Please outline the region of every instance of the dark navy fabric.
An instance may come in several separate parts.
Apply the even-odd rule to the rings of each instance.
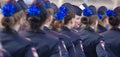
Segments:
[[[86,57],[98,57],[96,52],[96,48],[100,41],[101,40],[103,40],[103,37],[102,37],[95,32],[92,28],[88,27],[86,28],[82,30],[81,29],[80,35],[83,42],[83,46]]]
[[[0,34],[1,42],[3,46],[4,50],[5,49],[10,53],[11,57],[29,57],[26,55],[30,52],[27,51],[29,51],[31,46],[30,43],[31,42],[29,42],[24,38],[19,35],[16,31],[12,30],[7,31],[3,29],[1,31],[0,29]],[[28,56],[31,57],[33,56]]]
[[[106,28],[100,25],[98,25],[98,31],[96,32],[101,33],[106,32],[108,30]]]
[[[112,28],[112,29],[102,34],[105,39],[105,47],[108,54],[108,57],[120,57],[120,29],[118,28]]]
[[[98,57],[108,57],[105,47],[105,43],[101,42],[103,43],[99,43],[96,48],[96,50]]]
[[[47,35],[44,31],[40,30],[35,31],[31,30],[27,30],[29,31],[19,33],[21,34],[30,39],[31,39],[33,47],[34,46],[35,47],[37,51],[39,56],[42,57],[59,57],[60,56],[59,53],[58,47],[58,43],[57,39],[54,39]]]
[[[44,30],[49,33],[53,35],[58,37],[60,42],[64,41],[65,43],[66,49],[67,47],[67,52],[65,51],[62,53],[64,54],[68,52],[69,57],[73,57],[75,54],[73,45],[72,40],[69,36],[65,35],[55,31],[50,30],[49,28],[45,27]],[[66,54],[65,56],[67,56]],[[63,44],[63,43],[62,42],[62,44]]]
[[[62,33],[70,37],[71,38],[75,48],[75,53],[77,54],[73,57],[85,57],[85,55],[83,51],[82,50],[81,45],[80,47],[81,44],[80,43],[81,39],[79,35],[71,30],[64,26],[60,29],[62,29],[61,32]]]

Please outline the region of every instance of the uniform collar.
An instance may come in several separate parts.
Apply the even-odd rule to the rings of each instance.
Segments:
[[[1,29],[2,32],[7,33],[17,33],[17,31],[12,29],[7,30],[5,29]]]
[[[45,31],[44,31],[40,29],[33,30],[30,29],[26,31],[33,33],[40,33],[45,34]]]
[[[120,29],[118,28],[112,28],[111,30],[119,31],[120,33]]]
[[[72,31],[70,29],[64,26],[63,25],[62,30],[67,31]]]
[[[49,31],[50,29],[49,28],[45,26],[44,29],[45,31]]]
[[[87,27],[84,29],[92,32],[95,32],[95,30],[90,27]]]

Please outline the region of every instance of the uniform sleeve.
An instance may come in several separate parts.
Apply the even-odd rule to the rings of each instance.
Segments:
[[[27,46],[26,49],[25,53],[25,57],[33,57],[33,54],[31,49],[32,47],[31,46]]]
[[[0,57],[11,57],[10,53],[3,49],[4,50],[0,50]]]
[[[75,46],[76,53],[76,57],[85,57],[84,51],[83,48],[82,41],[80,40],[78,40]]]
[[[70,43],[67,45],[69,45],[67,49],[70,57],[75,57],[75,48],[73,43],[72,42],[68,42]]]
[[[107,53],[104,46],[105,45],[103,41],[99,41],[101,42],[97,45],[96,50],[98,57],[108,57]]]
[[[52,47],[51,52],[51,57],[60,57],[59,48],[58,44],[59,46],[59,42],[58,42]]]
[[[60,47],[59,51],[61,51],[61,52],[60,56],[65,57],[69,57],[69,54],[66,46],[64,41],[61,40],[60,43]]]

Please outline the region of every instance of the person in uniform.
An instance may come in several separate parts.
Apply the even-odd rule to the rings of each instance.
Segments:
[[[102,6],[98,8],[98,18],[99,16],[98,25],[97,32],[99,33],[103,33],[108,30],[109,29],[107,29],[109,24],[108,21],[106,13],[107,9],[105,6]]]
[[[20,32],[20,34],[26,37],[31,41],[33,46],[35,47],[37,52],[38,52],[38,56],[41,57],[60,57],[59,50],[59,48],[58,43],[59,43],[57,39],[53,38],[47,34],[44,30],[45,22],[47,18],[47,14],[46,10],[45,5],[42,4],[45,3],[41,1],[43,0],[35,0],[35,1],[27,10],[27,19],[26,19],[29,25],[29,29],[25,30],[27,31]]]
[[[95,6],[94,5],[90,5],[88,8],[92,11],[92,15],[97,15],[97,10]]]
[[[10,53],[6,50],[4,49],[2,43],[0,41],[0,57],[11,57]]]
[[[19,9],[15,6],[19,6],[17,4],[16,5],[14,0],[8,0],[8,1],[2,8],[2,13],[4,16],[1,21],[1,23],[3,27],[4,28],[0,29],[0,36],[1,42],[3,46],[4,49],[8,52],[9,52],[9,53],[11,57],[32,57],[31,52],[32,54],[31,50],[31,46],[30,42],[23,37],[18,34],[18,32],[17,32],[20,25],[20,20],[21,18],[19,14],[20,9]]]
[[[96,33],[96,29],[98,21],[98,19],[97,15],[93,15],[92,11],[88,8],[86,8],[83,10],[83,15],[85,16],[81,18],[81,22],[86,25],[84,26],[86,27],[82,30],[81,30],[79,35],[80,35],[83,42],[83,47],[85,54],[86,57],[98,57],[96,50],[97,45],[99,44],[102,39],[103,41],[103,37]]]
[[[119,11],[120,7],[118,7],[114,9],[114,14],[115,12],[114,16],[111,16],[107,19],[109,19],[109,23],[111,28],[110,30],[102,34],[102,35],[105,39],[105,48],[107,52],[108,56],[109,57],[120,57],[120,53],[119,55],[120,52],[120,48],[119,50],[120,47],[119,46],[120,42],[120,38],[119,40],[120,37],[119,33],[120,35],[120,16],[119,12],[120,14],[120,9]]]
[[[75,13],[73,9],[71,8],[75,8],[71,5],[72,4],[66,3],[61,6],[64,6],[67,10],[67,11],[64,17],[64,23],[61,28],[61,33],[62,33],[70,37],[71,38],[75,48],[75,52],[76,52],[74,57],[85,57],[84,52],[82,46],[82,42],[80,37],[77,33],[72,30],[75,25]]]
[[[54,13],[54,10],[53,12],[54,7],[52,10],[51,6],[48,5],[50,4],[47,4],[45,0],[46,5],[47,6],[49,6],[49,7],[45,8],[47,9],[47,21],[46,19],[44,30],[50,35],[54,37],[58,37],[56,38],[58,39],[60,43],[60,47],[62,52],[62,57],[72,57],[74,54],[74,48],[70,38],[67,36],[63,34],[56,31],[53,31],[52,28],[52,24],[51,26],[53,19],[54,15],[53,17]],[[55,14],[56,14],[56,13],[55,12]]]
[[[81,21],[82,11],[83,10],[78,7],[79,6],[73,5],[75,12],[75,20],[76,18],[74,29],[72,29],[76,32],[79,32],[81,30],[81,26],[80,28],[81,24]]]

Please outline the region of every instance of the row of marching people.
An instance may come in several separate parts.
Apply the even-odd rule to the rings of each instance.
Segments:
[[[119,12],[120,7],[115,8],[114,10],[110,10],[108,9],[104,6],[102,6],[97,10],[95,6],[91,5],[92,6],[88,6],[85,4],[83,4],[79,7],[75,5],[73,5],[69,3],[64,3],[59,9],[54,3],[50,3],[50,1],[46,0],[34,0],[32,4],[28,6],[28,5],[25,4],[23,0],[17,0],[19,1],[12,0],[8,0],[5,5],[3,5],[1,9],[3,17],[1,20],[1,25],[3,26],[0,30],[0,35],[1,49],[0,56],[3,57],[120,57],[119,52],[120,52],[119,47],[120,22],[119,14],[120,10]]]

